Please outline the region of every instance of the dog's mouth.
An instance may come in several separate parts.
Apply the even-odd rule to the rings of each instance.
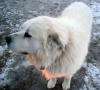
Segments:
[[[18,52],[21,54],[28,55],[30,53],[26,52]]]
[[[45,70],[45,68],[46,67],[42,66],[41,65],[40,70]]]
[[[28,54],[29,58],[30,59],[28,59],[30,63],[34,65],[34,56],[30,54]],[[45,66],[39,66],[35,65],[36,68],[40,70],[44,70],[45,68]]]
[[[10,50],[7,52],[12,53],[14,52],[15,53],[26,55],[29,55],[29,53],[25,51],[16,51]]]

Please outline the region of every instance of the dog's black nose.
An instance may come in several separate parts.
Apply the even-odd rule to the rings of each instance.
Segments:
[[[12,40],[10,36],[7,36],[5,37],[7,44],[10,44]]]

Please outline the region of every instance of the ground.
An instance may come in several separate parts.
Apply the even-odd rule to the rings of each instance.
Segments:
[[[53,16],[54,17],[60,15],[63,9],[71,3],[75,1],[80,1],[84,2],[91,7],[91,9],[93,13],[93,18],[94,16],[93,23],[92,34],[91,41],[88,54],[86,60],[83,65],[81,69],[77,72],[73,78],[71,84],[71,88],[68,90],[99,90],[100,88],[100,29],[99,31],[100,25],[100,1],[98,0],[0,0],[0,90],[62,90],[61,84],[62,80],[58,80],[56,87],[53,89],[47,89],[46,84],[48,83],[39,71],[35,69],[33,65],[27,66],[27,67],[22,65],[22,62],[26,62],[26,60],[23,56],[13,53],[13,54],[8,51],[7,48],[4,37],[14,32],[19,31],[19,28],[22,23],[28,19],[38,16],[43,15]]]

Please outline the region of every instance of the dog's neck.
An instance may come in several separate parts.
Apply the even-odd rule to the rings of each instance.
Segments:
[[[62,64],[65,54],[65,52],[63,50],[62,53],[58,56],[57,56],[53,62],[49,65],[47,66],[46,70],[50,72],[52,74],[59,74],[61,72],[61,68],[59,67],[62,67],[61,62]],[[56,64],[55,65],[55,63],[56,63]],[[58,68],[59,68],[59,69],[58,70]],[[57,70],[56,71],[56,69],[57,69]]]

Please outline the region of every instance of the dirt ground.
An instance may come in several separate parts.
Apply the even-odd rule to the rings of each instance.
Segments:
[[[59,79],[55,88],[51,89],[47,89],[46,84],[47,84],[47,80],[45,80],[45,79],[39,71],[35,69],[33,65],[28,66],[26,67],[22,65],[22,62],[26,62],[26,61],[25,57],[14,53],[12,54],[7,50],[7,46],[4,37],[14,32],[19,31],[19,28],[22,23],[27,20],[31,18],[33,18],[37,16],[44,15],[55,17],[60,15],[64,8],[68,6],[71,3],[77,1],[81,1],[85,3],[91,7],[93,14],[94,19],[93,22],[92,34],[91,41],[89,49],[89,54],[87,55],[87,59],[84,63],[82,67],[74,76],[71,83],[71,88],[68,90],[100,90],[100,0],[0,0],[0,90],[62,90],[61,84],[63,80],[64,79]]]

